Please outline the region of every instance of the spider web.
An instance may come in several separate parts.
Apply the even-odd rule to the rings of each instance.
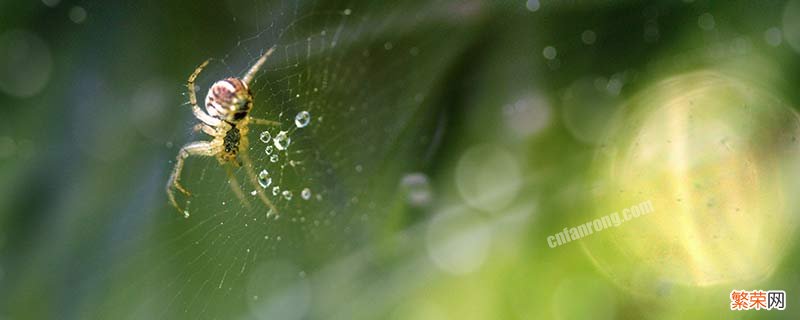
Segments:
[[[230,76],[240,77],[270,46],[276,48],[251,85],[255,102],[251,116],[279,121],[280,125],[267,127],[251,124],[247,137],[253,166],[233,169],[247,201],[243,204],[232,190],[225,169],[212,158],[189,158],[183,172],[183,184],[193,193],[186,205],[192,216],[186,220],[168,209],[156,214],[153,230],[143,235],[141,243],[113,274],[119,281],[101,301],[99,314],[137,318],[237,318],[292,319],[330,316],[331,312],[349,314],[331,301],[312,301],[312,291],[338,288],[316,288],[307,277],[335,263],[369,264],[359,254],[391,220],[398,188],[404,173],[419,170],[437,147],[435,136],[440,95],[435,92],[447,79],[443,78],[456,56],[464,53],[470,38],[458,32],[475,19],[476,2],[347,2],[232,0],[225,2],[229,12],[221,12],[214,26],[236,35],[210,49],[202,34],[189,32],[188,45],[205,48],[213,59],[197,80],[198,100],[203,98],[208,87],[215,81]],[[188,120],[189,108],[185,107],[166,157],[171,157],[184,142],[210,139],[202,134],[186,135],[195,120]],[[285,150],[279,150],[274,138],[284,131],[291,141]],[[262,192],[278,209],[272,216],[257,194]],[[309,114],[308,125],[298,126],[294,120],[302,111]],[[261,184],[253,183],[247,171],[252,170],[256,175],[265,170]]]

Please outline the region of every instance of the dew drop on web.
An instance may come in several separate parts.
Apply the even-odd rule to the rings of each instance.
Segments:
[[[288,135],[287,131],[281,131],[274,137],[273,141],[275,148],[282,151],[288,148],[291,142],[291,138]]]
[[[271,140],[271,134],[267,131],[262,131],[259,138],[262,142],[267,143]]]
[[[310,113],[306,111],[300,111],[295,117],[295,124],[297,128],[302,128],[306,127],[309,123],[311,118]]]
[[[262,188],[266,188],[270,186],[272,182],[272,179],[269,173],[265,168],[264,170],[263,170],[259,173],[258,177],[258,181]]]

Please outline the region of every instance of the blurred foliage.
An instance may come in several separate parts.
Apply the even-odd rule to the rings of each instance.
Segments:
[[[572,319],[797,318],[793,305],[800,293],[795,228],[796,204],[792,165],[798,94],[800,32],[792,23],[800,14],[784,1],[479,1],[270,1],[266,0],[89,2],[64,0],[12,1],[0,2],[0,118],[6,119],[0,133],[0,319],[169,318],[276,319]],[[734,226],[714,225],[726,237],[757,240],[779,228],[783,234],[748,249],[769,253],[752,277],[734,276],[712,284],[659,278],[659,263],[683,266],[680,247],[649,251],[648,242],[641,246],[647,257],[620,254],[605,245],[625,236],[698,242],[681,236],[683,225],[648,219],[556,248],[548,247],[547,236],[644,199],[619,195],[619,185],[648,188],[645,198],[666,199],[674,195],[663,185],[634,184],[604,170],[603,156],[616,147],[628,146],[646,117],[619,118],[709,85],[697,77],[665,95],[657,84],[705,69],[745,84],[730,95],[717,87],[702,107],[717,111],[739,141],[762,144],[774,137],[779,142],[761,149],[760,170],[778,169],[759,183],[741,178],[739,192],[717,201],[776,210],[744,212],[754,219],[779,219],[759,224],[740,216]],[[294,193],[291,201],[265,190],[279,208],[279,219],[267,218],[266,209],[255,200],[244,206],[229,188],[226,173],[214,159],[190,158],[183,179],[193,193],[188,220],[168,205],[163,188],[180,145],[206,138],[190,131],[194,124],[184,91],[187,76],[204,59],[214,59],[198,80],[200,98],[215,80],[239,75],[273,44],[278,48],[254,83],[255,116],[279,120],[292,137],[292,146],[273,163],[258,138],[262,128],[251,127],[249,138],[257,168],[273,171],[275,185]],[[788,292],[787,311],[727,311],[730,289],[779,289]],[[724,113],[742,100],[768,106],[749,122],[746,113]],[[604,259],[647,271],[614,276],[601,266]],[[291,129],[295,113],[305,110],[313,115],[309,128]],[[622,122],[634,134],[607,140],[609,124]],[[660,205],[653,214],[666,221],[680,213],[674,205]],[[234,169],[247,195],[252,189],[245,169]],[[715,249],[706,251],[702,258],[724,262]],[[692,192],[699,197],[718,193],[708,186]],[[701,132],[687,140],[717,141]],[[745,152],[725,159],[738,163],[748,159]],[[695,158],[719,151],[691,149]],[[662,169],[640,165],[644,176]],[[748,263],[750,250],[733,260]],[[307,186],[313,193],[307,201],[300,193]]]

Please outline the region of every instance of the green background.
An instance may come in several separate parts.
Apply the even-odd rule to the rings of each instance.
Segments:
[[[623,104],[665,78],[701,69],[726,72],[765,90],[788,106],[797,106],[800,69],[794,25],[800,14],[784,1],[428,1],[51,1],[10,0],[0,4],[0,142],[0,319],[176,318],[199,319],[577,319],[796,318],[800,284],[794,228],[775,245],[786,249],[775,257],[774,270],[753,282],[732,281],[710,286],[677,285],[657,292],[639,292],[596,267],[586,246],[576,243],[550,249],[545,237],[599,215],[596,194],[595,156],[607,146],[600,139]],[[254,116],[280,121],[293,138],[289,150],[272,163],[257,135],[264,129],[251,126],[250,141],[256,171],[271,170],[275,184],[294,193],[291,201],[266,191],[281,212],[275,220],[255,198],[245,207],[230,190],[225,172],[214,159],[190,158],[183,179],[193,193],[187,220],[169,206],[163,189],[180,145],[207,138],[190,131],[194,123],[185,96],[186,77],[206,58],[214,59],[197,81],[200,97],[215,80],[240,75],[273,44],[277,49],[251,87],[255,98]],[[729,311],[730,289],[779,289],[787,291],[786,311]],[[304,109],[313,115],[308,128],[292,129],[294,115]],[[246,170],[234,169],[239,180],[247,182]],[[790,205],[785,214],[791,221],[798,209]],[[301,199],[301,189],[310,188],[312,199]]]

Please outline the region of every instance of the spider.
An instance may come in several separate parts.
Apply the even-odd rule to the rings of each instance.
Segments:
[[[196,78],[207,65],[210,59],[201,63],[188,78],[187,85],[190,103],[194,116],[202,122],[194,126],[194,131],[201,131],[213,137],[212,141],[196,141],[188,143],[181,148],[176,158],[176,163],[166,186],[166,190],[169,201],[178,211],[188,218],[190,212],[181,208],[176,201],[175,194],[175,188],[187,196],[192,194],[179,183],[185,159],[194,156],[216,157],[222,167],[228,163],[237,168],[243,166],[261,201],[273,212],[278,212],[274,206],[261,190],[258,185],[252,163],[248,155],[248,127],[250,123],[269,126],[279,125],[280,122],[256,118],[249,115],[253,105],[253,100],[249,85],[266,60],[274,52],[274,46],[261,56],[242,78],[231,77],[215,82],[208,91],[205,101],[206,111],[202,110],[197,104],[195,85]],[[231,170],[231,166],[226,166],[229,179],[229,185],[237,196],[245,205],[249,205],[237,180]]]

